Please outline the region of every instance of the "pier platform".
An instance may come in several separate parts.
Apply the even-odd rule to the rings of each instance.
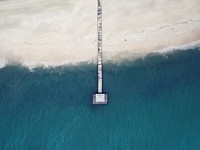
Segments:
[[[108,95],[104,93],[99,93],[97,94],[93,94],[93,104],[107,104],[108,100]]]

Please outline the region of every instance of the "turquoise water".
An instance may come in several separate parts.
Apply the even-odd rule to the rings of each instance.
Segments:
[[[156,54],[134,61],[125,61],[119,64],[108,63],[104,65],[104,91],[109,94],[109,104],[104,106],[94,106],[91,104],[92,100],[92,94],[96,92],[96,66],[91,64],[85,64],[69,67],[65,66],[48,69],[37,68],[32,72],[25,68],[20,66],[8,66],[0,69],[0,150],[200,150],[200,48],[183,51],[178,51],[162,55]]]

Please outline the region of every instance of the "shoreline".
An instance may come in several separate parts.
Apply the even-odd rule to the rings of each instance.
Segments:
[[[190,43],[177,46],[170,46],[162,49],[149,51],[147,52],[139,53],[135,53],[132,51],[121,51],[121,53],[116,53],[118,54],[114,55],[111,57],[104,59],[104,62],[105,64],[109,62],[116,63],[121,63],[126,60],[136,60],[140,58],[144,58],[149,55],[152,54],[163,54],[173,52],[178,50],[182,51],[191,49],[200,48],[200,40],[195,41]],[[3,68],[7,66],[8,65],[22,65],[20,66],[26,67],[31,70],[38,68],[53,68],[63,66],[76,66],[80,65],[84,63],[91,64],[96,64],[96,58],[93,58],[89,60],[72,61],[60,62],[42,62],[42,61],[38,63],[39,62],[34,62],[24,63],[19,61],[15,59],[11,60],[8,62],[0,60],[0,68]]]

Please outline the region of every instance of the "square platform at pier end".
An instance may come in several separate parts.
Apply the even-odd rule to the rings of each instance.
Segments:
[[[108,100],[108,95],[103,93],[98,93],[100,94],[93,94],[93,104],[107,104]]]

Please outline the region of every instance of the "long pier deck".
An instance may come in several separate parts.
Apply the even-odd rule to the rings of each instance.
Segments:
[[[103,67],[102,50],[102,0],[98,0],[97,18],[97,23],[98,39],[98,47],[97,62],[97,66],[98,82],[98,93],[94,94],[93,95],[93,104],[107,104],[108,100],[108,95],[104,93],[103,92]]]

